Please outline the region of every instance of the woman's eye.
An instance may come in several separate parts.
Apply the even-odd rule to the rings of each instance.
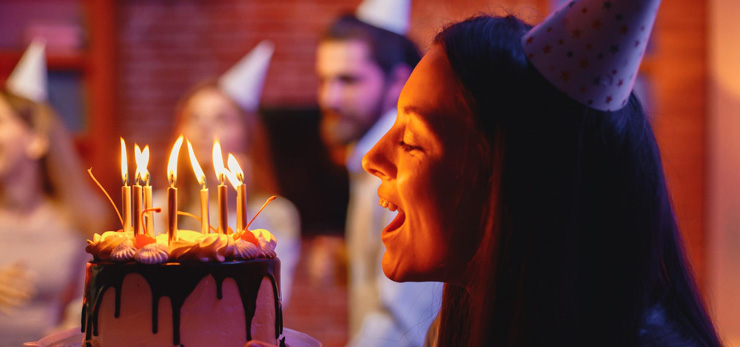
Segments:
[[[418,146],[409,145],[403,141],[400,141],[399,144],[404,151],[409,152],[420,149]]]

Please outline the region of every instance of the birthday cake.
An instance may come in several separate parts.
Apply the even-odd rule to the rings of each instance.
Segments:
[[[244,346],[247,341],[253,339],[280,344],[283,329],[280,296],[280,262],[275,253],[276,239],[266,230],[256,230],[228,235],[221,233],[203,233],[178,229],[177,237],[168,241],[168,234],[161,234],[155,238],[142,233],[135,236],[133,232],[108,231],[88,241],[87,251],[94,259],[88,263],[82,316],[83,346]]]

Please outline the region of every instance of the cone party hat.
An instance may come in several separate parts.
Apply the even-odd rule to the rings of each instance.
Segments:
[[[45,43],[40,40],[34,40],[25,51],[19,62],[8,78],[6,85],[8,91],[31,100],[38,103],[47,101],[48,97],[47,86],[47,74],[45,50]]]
[[[634,85],[641,61],[644,54],[661,0],[575,0],[564,5],[523,36],[522,45],[529,61],[547,80],[570,97],[583,104],[602,111],[612,111],[620,109],[625,105]]]
[[[275,47],[271,41],[266,40],[261,42],[250,52],[219,78],[218,82],[219,88],[235,101],[240,107],[249,112],[255,112],[259,107],[260,99],[269,66]]]
[[[411,8],[410,0],[364,0],[358,7],[356,11],[356,15],[358,19],[368,24],[402,35],[406,35],[409,28],[410,12]]]

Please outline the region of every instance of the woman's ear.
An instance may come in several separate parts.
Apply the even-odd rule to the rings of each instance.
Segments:
[[[49,147],[49,140],[47,135],[38,132],[34,132],[31,139],[26,147],[26,154],[30,159],[38,160],[44,157],[48,153]]]

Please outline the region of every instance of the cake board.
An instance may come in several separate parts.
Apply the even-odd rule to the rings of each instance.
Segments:
[[[79,347],[84,337],[84,333],[80,331],[80,327],[65,330],[48,335],[37,341],[24,343],[23,347]],[[308,335],[288,328],[283,328],[283,334],[287,347],[322,347],[323,345],[319,341]]]

